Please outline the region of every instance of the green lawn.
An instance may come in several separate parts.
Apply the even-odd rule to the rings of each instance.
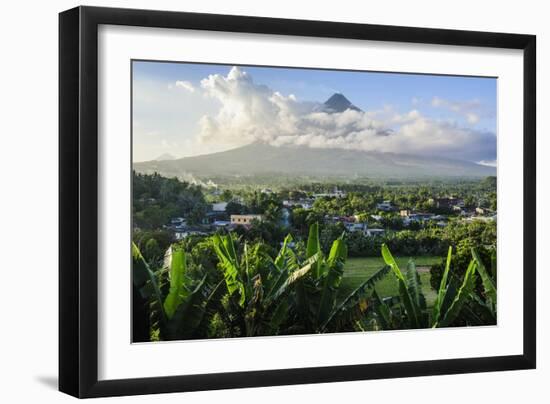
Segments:
[[[380,257],[370,257],[366,258],[348,258],[345,266],[343,279],[339,292],[339,297],[343,298],[346,296],[376,271],[384,266],[384,260]],[[396,257],[396,261],[403,272],[406,270],[407,262],[412,258],[418,268],[422,285],[422,289],[426,298],[428,306],[432,306],[436,296],[436,292],[430,287],[430,278],[429,267],[433,264],[441,261],[443,257],[433,256],[421,256],[417,257]],[[394,274],[390,272],[376,284],[376,289],[381,297],[393,296],[398,295],[398,285]]]

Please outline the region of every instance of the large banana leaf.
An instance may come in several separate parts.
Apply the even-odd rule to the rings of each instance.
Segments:
[[[405,276],[407,281],[407,288],[415,304],[422,310],[426,309],[426,302],[421,287],[421,283],[419,275],[413,260],[409,260],[407,264],[407,268]]]
[[[289,275],[291,273],[299,269],[300,269],[296,255],[292,249],[286,248],[284,251],[284,259],[280,259],[277,263],[273,263],[274,268],[270,272],[268,280],[266,296],[270,296],[281,287]],[[278,256],[282,256],[281,252]]]
[[[307,275],[313,268],[318,261],[320,257],[320,252],[306,260],[305,265],[301,268],[289,274],[289,275],[278,290],[275,291],[265,302],[266,307],[276,301],[288,291],[289,287]]]
[[[221,238],[223,242],[223,244],[226,250],[226,253],[229,259],[238,267],[238,260],[233,240],[230,234],[228,234]]]
[[[284,269],[278,270],[274,277],[271,281],[269,286],[265,288],[267,289],[267,291],[265,295],[266,295],[266,299],[271,299],[272,295],[282,286],[288,277],[289,276],[289,272],[286,268],[282,268]]]
[[[158,307],[161,317],[161,321],[163,321],[165,314],[163,310],[162,296],[155,276],[149,267],[135,243],[132,243],[132,277],[134,286],[139,290],[141,296],[145,299],[150,299],[154,301]]]
[[[294,252],[289,246],[289,243],[293,240],[290,234],[285,237],[282,247],[273,263],[275,267],[271,272],[266,287],[266,298],[269,298],[273,293],[279,289],[288,277],[289,272],[299,269],[296,256]]]
[[[476,278],[475,277],[476,268],[477,264],[475,260],[472,259],[466,271],[463,282],[449,308],[445,313],[441,321],[433,324],[433,327],[444,327],[450,325],[458,316],[460,312],[474,290]]]
[[[281,269],[285,268],[286,264],[291,256],[293,256],[293,252],[290,248],[289,245],[293,240],[292,236],[289,233],[285,238],[282,246],[274,262],[277,268]]]
[[[169,292],[164,302],[164,308],[167,318],[171,319],[181,303],[188,297],[189,292],[186,288],[185,275],[187,267],[186,259],[186,255],[181,249],[177,249],[170,247],[172,249],[170,266],[169,279],[170,285]]]
[[[496,310],[497,294],[497,290],[495,284],[487,271],[476,250],[472,248],[472,255],[477,264],[477,271],[480,275],[484,289],[487,301],[492,311],[495,312]]]
[[[436,323],[440,320],[441,310],[442,305],[445,298],[445,294],[447,293],[447,281],[451,263],[452,247],[449,247],[446,262],[445,268],[440,284],[438,292],[436,299],[434,303],[432,317],[432,324]]]
[[[375,284],[386,275],[387,275],[390,270],[390,266],[384,266],[373,274],[352,291],[334,307],[327,319],[322,323],[320,327],[320,331],[322,331],[344,310],[351,306],[362,296],[369,290],[374,287]]]
[[[168,339],[174,339],[189,338],[193,337],[203,318],[205,311],[205,298],[202,293],[202,290],[205,284],[206,278],[205,275],[191,290],[186,290],[186,295],[180,302],[172,316],[169,320],[167,325],[168,333]]]
[[[318,223],[315,223],[310,226],[306,249],[306,257],[309,258],[317,254],[321,253],[321,250],[319,234],[319,228]],[[313,274],[316,279],[320,277],[321,271],[321,260],[316,262],[316,263],[313,269]]]
[[[214,249],[219,260],[229,294],[232,295],[237,292],[239,293],[239,305],[243,308],[246,299],[245,288],[241,278],[240,269],[233,242],[230,235],[222,236],[216,234],[212,236],[212,241]]]
[[[318,312],[318,321],[321,325],[327,320],[335,304],[339,286],[343,275],[345,261],[347,257],[347,248],[342,236],[333,242],[327,262],[328,271],[323,281],[323,288],[321,292],[321,297]]]
[[[382,244],[382,256],[386,264],[391,267],[392,270],[397,279],[399,290],[403,304],[407,313],[411,328],[421,328],[421,318],[420,307],[416,304],[409,291],[407,283],[393,256],[385,244]]]
[[[375,287],[373,291],[372,295],[374,299],[374,306],[373,311],[376,313],[382,329],[387,330],[393,329],[392,313],[390,308],[381,298],[378,294]]]

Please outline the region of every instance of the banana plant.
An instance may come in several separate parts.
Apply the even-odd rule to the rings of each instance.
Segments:
[[[420,287],[419,276],[413,261],[408,261],[406,277],[401,271],[394,258],[386,245],[382,245],[382,256],[387,265],[391,267],[399,286],[399,306],[403,307],[404,317],[409,328],[428,328],[445,327],[452,324],[475,298],[476,273],[483,273],[485,269],[479,269],[480,260],[473,250],[473,258],[470,262],[461,284],[458,288],[455,282],[448,281],[451,263],[452,247],[448,251],[445,268],[434,305],[431,317],[427,314],[425,299]],[[402,328],[394,309],[378,297],[376,303],[376,313],[382,327]],[[490,296],[496,300],[496,288]],[[488,289],[492,290],[490,282],[486,281]]]
[[[372,294],[373,302],[370,310],[374,312],[376,317],[375,318],[377,323],[379,323],[380,327],[375,327],[384,330],[397,329],[401,328],[401,316],[389,307],[393,305],[387,301],[392,299],[392,297],[388,298],[382,299],[377,292],[375,288]]]
[[[473,325],[479,325],[496,324],[497,318],[497,300],[496,277],[496,254],[492,253],[490,271],[487,270],[476,249],[471,249],[472,255],[477,264],[476,268],[481,280],[482,292],[477,289],[471,296],[471,302],[464,307],[465,317],[468,322]]]
[[[472,254],[477,264],[477,269],[482,281],[483,286],[485,295],[484,305],[489,311],[493,317],[496,317],[497,305],[497,294],[496,283],[493,277],[496,273],[496,257],[495,253],[491,258],[491,274],[487,271],[479,255],[476,250],[472,248]]]
[[[388,273],[389,267],[382,268],[345,296],[341,296],[339,292],[342,279],[344,275],[344,268],[347,257],[347,248],[344,238],[344,234],[334,241],[327,257],[323,255],[319,240],[319,227],[317,223],[310,226],[306,252],[306,257],[319,256],[313,271],[308,276],[301,280],[297,288],[297,298],[295,308],[298,321],[302,328],[301,332],[314,332],[319,333],[339,329],[338,325],[353,323],[356,318],[362,314],[361,306],[365,304],[370,291],[378,280]]]
[[[156,320],[165,324],[165,317],[163,309],[163,303],[160,289],[155,275],[147,263],[136,244],[132,243],[132,277],[133,289],[132,310],[133,314],[132,329],[132,338],[134,342],[148,342],[151,338],[151,331],[154,313],[160,313],[160,318]]]
[[[194,280],[187,275],[187,262],[185,253],[180,249],[172,246],[166,251],[163,268],[156,272],[152,271],[136,245],[132,244],[133,264],[133,286],[138,289],[142,298],[149,303],[149,317],[157,316],[156,328],[152,322],[150,327],[158,330],[160,339],[165,340],[198,338],[205,337],[209,322],[215,311],[217,303],[221,297],[222,286],[221,282],[211,287],[206,281],[206,276],[199,280]],[[166,271],[168,275],[169,290],[166,296],[162,296],[162,290],[159,284],[158,276],[162,276]]]
[[[425,299],[421,291],[420,286],[419,277],[414,263],[410,260],[407,266],[407,274],[406,278],[401,271],[397,263],[389,250],[384,243],[382,246],[382,256],[386,264],[390,267],[398,282],[399,291],[402,303],[405,309],[410,328],[425,328],[425,313],[422,311],[425,310]]]
[[[439,319],[432,320],[432,328],[441,327],[445,327],[451,325],[457,318],[463,308],[474,292],[476,279],[476,270],[477,264],[475,260],[471,260],[469,265],[465,273],[463,283],[454,296],[450,293],[452,300],[447,310],[441,310]],[[452,289],[448,287],[445,292],[444,302],[447,295]],[[444,309],[443,304],[441,309]]]
[[[281,327],[287,318],[289,306],[288,296],[294,289],[297,283],[315,268],[320,254],[314,254],[308,257],[302,264],[298,266],[296,256],[289,246],[293,239],[290,235],[286,237],[279,253],[274,260],[257,245],[251,249],[245,243],[242,256],[238,257],[234,243],[230,234],[224,235],[217,234],[212,237],[212,241],[226,285],[228,296],[236,302],[237,315],[241,317],[240,323],[244,325],[244,332],[245,336],[266,335],[275,335],[281,332]]]
[[[169,290],[164,300],[163,306],[166,319],[164,330],[164,339],[188,339],[206,337],[209,323],[213,315],[219,307],[219,302],[223,293],[222,282],[212,285],[207,282],[206,275],[198,280],[188,276],[187,256],[181,248],[170,246],[166,252],[164,262],[164,269],[168,269]]]
[[[375,285],[378,281],[386,276],[390,270],[390,266],[384,266],[378,270],[348,294],[338,301],[331,310],[327,320],[321,324],[319,331],[324,332],[329,330],[336,331],[344,324],[356,324],[359,319],[363,317],[368,307],[368,299],[371,294],[375,293]]]

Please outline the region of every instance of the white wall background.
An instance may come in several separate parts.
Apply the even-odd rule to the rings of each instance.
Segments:
[[[3,4],[1,29],[0,96],[1,107],[0,134],[0,300],[0,399],[5,403],[34,402],[47,403],[68,402],[71,398],[57,392],[57,61],[57,13],[80,3],[63,0],[55,3],[32,1]],[[538,44],[538,182],[538,295],[538,369],[533,371],[509,372],[372,381],[119,398],[108,401],[135,403],[175,402],[201,403],[222,402],[227,404],[253,402],[272,403],[310,401],[331,403],[346,400],[396,402],[404,399],[412,403],[515,402],[525,401],[544,402],[550,397],[545,385],[550,378],[550,323],[548,319],[550,296],[544,285],[550,284],[550,276],[543,266],[542,253],[550,241],[548,215],[543,215],[544,203],[550,196],[544,174],[550,173],[550,162],[545,152],[550,149],[550,121],[544,113],[550,109],[550,63],[550,30],[545,2],[529,0],[514,2],[463,0],[459,2],[429,1],[406,1],[365,2],[348,0],[327,3],[290,0],[265,1],[249,0],[218,1],[206,0],[191,2],[160,0],[154,1],[90,1],[88,5],[160,9],[400,25],[537,34]]]

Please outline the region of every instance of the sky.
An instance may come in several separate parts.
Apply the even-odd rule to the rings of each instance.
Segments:
[[[497,78],[488,78],[287,68],[141,61],[133,61],[133,118],[133,161],[148,161],[168,153],[177,158],[227,150],[255,142],[262,142],[277,146],[297,145],[318,148],[337,148],[442,157],[496,165],[496,102]],[[347,110],[341,113],[328,113],[319,106],[335,93],[341,93],[362,111]]]

